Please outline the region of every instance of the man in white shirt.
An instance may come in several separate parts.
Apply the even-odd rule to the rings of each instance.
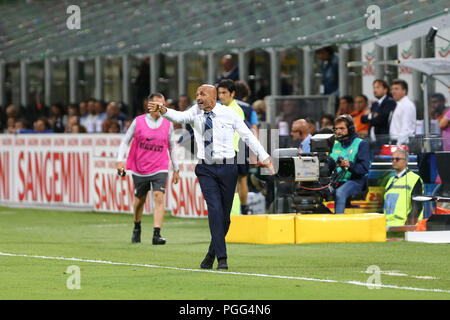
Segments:
[[[397,79],[393,81],[391,88],[391,93],[393,98],[397,103],[396,107],[393,113],[389,131],[391,142],[391,144],[395,144],[400,145],[408,143],[408,138],[415,135],[416,127],[416,108],[413,102],[407,97],[408,91],[408,86],[405,80]]]
[[[195,169],[208,209],[208,217],[211,236],[211,241],[208,252],[200,266],[203,269],[211,269],[216,256],[218,260],[218,269],[228,270],[225,237],[228,231],[230,223],[230,214],[237,182],[237,172],[236,155],[234,145],[234,131],[236,130],[241,137],[269,170],[274,175],[274,170],[272,160],[263,147],[235,111],[217,102],[217,89],[211,85],[202,85],[196,90],[196,104],[186,111],[181,112],[166,108],[163,104],[152,102],[148,104],[149,111],[159,111],[163,117],[171,121],[181,123],[191,123],[198,148],[197,155],[199,162]]]

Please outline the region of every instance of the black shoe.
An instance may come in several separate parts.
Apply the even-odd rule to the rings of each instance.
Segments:
[[[140,243],[141,241],[141,229],[134,229],[133,232],[131,241],[133,242],[131,243]]]
[[[157,236],[153,236],[153,242],[152,240],[153,245],[164,245],[166,242],[166,240],[159,235]]]
[[[227,259],[225,258],[220,258],[222,259],[218,259],[218,265],[217,269],[220,270],[228,270]]]
[[[215,258],[216,257],[209,255],[211,254],[207,254],[202,262],[200,266],[201,269],[212,269]]]

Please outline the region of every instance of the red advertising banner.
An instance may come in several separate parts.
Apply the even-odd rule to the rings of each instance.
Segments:
[[[30,207],[55,206],[94,210],[95,211],[132,213],[134,201],[134,185],[131,171],[124,177],[118,176],[116,170],[116,157],[123,136],[110,134],[87,135],[47,134],[25,135],[0,135],[0,205],[16,204]],[[172,171],[170,170],[165,196],[166,210],[171,210],[173,215],[183,217],[207,217],[207,211],[206,204],[194,172],[196,161],[179,159],[178,161],[180,168],[180,180],[178,184],[174,184]],[[152,213],[153,207],[152,194],[148,193],[144,214]]]

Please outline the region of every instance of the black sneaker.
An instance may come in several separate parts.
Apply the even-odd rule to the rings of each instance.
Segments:
[[[217,269],[220,270],[228,270],[227,259],[225,258],[220,258],[222,259],[218,259],[218,265]]]
[[[131,243],[140,243],[141,241],[141,229],[134,229],[133,232],[131,241],[133,242]]]
[[[167,242],[166,241],[165,239],[158,235],[159,236],[153,236],[153,242],[152,240],[153,245],[163,245]]]
[[[208,253],[205,257],[200,266],[201,269],[212,269],[215,258],[216,257],[212,256]]]

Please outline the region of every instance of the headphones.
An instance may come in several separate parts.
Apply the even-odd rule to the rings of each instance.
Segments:
[[[348,129],[348,136],[351,136],[355,134],[356,132],[356,131],[353,120],[349,115],[342,115],[337,118],[337,119],[345,121]]]

